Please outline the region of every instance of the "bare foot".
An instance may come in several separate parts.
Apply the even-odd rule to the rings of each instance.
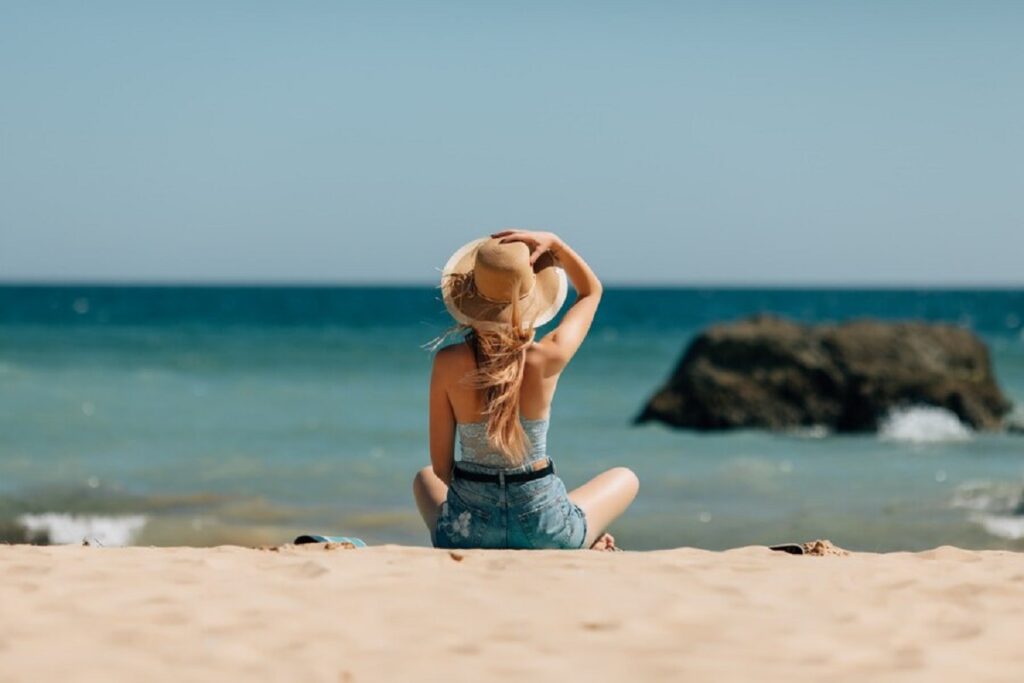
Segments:
[[[605,533],[597,539],[590,547],[591,550],[602,551],[615,551],[620,549],[615,546],[614,537],[608,533]]]

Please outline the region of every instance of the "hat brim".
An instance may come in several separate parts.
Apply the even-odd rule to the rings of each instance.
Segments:
[[[511,323],[512,303],[497,303],[484,299],[472,284],[472,273],[477,249],[489,238],[481,238],[463,245],[450,258],[442,271],[441,286],[443,300],[448,311],[457,322],[467,325],[486,323]],[[535,327],[539,327],[549,322],[555,317],[567,298],[568,284],[565,271],[549,251],[539,257],[533,267],[536,278],[534,286],[519,302],[520,321]]]

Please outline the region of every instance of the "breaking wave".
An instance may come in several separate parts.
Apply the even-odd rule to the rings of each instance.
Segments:
[[[955,442],[970,440],[973,431],[960,421],[954,413],[943,408],[928,406],[916,406],[914,407],[894,409],[886,416],[879,428],[879,435],[883,440],[917,443]]]
[[[1024,517],[1020,516],[985,515],[977,515],[971,519],[979,524],[990,534],[994,536],[1010,540],[1017,540],[1024,539]]]
[[[47,512],[39,514],[24,514],[17,517],[17,522],[29,532],[33,534],[44,534],[50,544],[78,544],[84,541],[93,542],[103,546],[129,546],[149,520],[145,515],[110,516],[90,515],[80,515],[64,513]]]
[[[1008,540],[1017,540],[1024,539],[1024,484],[1006,482],[972,481],[961,485],[955,490],[952,506],[972,511],[968,518],[991,535]]]

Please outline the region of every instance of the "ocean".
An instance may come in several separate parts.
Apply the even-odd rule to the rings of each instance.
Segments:
[[[105,545],[277,544],[305,531],[358,536],[370,543],[429,544],[411,497],[411,478],[428,461],[426,404],[431,354],[423,347],[449,326],[437,290],[429,287],[236,287],[2,286],[0,290],[0,536],[23,528],[61,544],[89,539]],[[867,317],[945,321],[971,328],[988,342],[1002,389],[1017,405],[1024,405],[1024,290],[678,289],[609,288],[589,337],[559,383],[548,446],[569,488],[613,465],[631,466],[642,481],[639,499],[611,531],[626,550],[693,546],[711,549],[826,538],[846,548],[868,551],[916,550],[947,544],[973,548],[1024,549],[1024,436],[974,433],[942,410],[912,409],[892,415],[878,435],[834,435],[818,429],[783,434],[751,431],[706,434],[631,423],[649,395],[667,378],[690,339],[705,325],[767,311],[809,323]]]

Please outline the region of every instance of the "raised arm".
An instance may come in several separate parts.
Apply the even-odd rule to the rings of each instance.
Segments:
[[[577,292],[577,298],[572,306],[564,315],[559,325],[539,342],[547,353],[554,371],[561,371],[575,354],[589,331],[603,291],[600,281],[585,260],[555,234],[546,232],[508,230],[491,235],[505,242],[517,241],[524,242],[531,250],[531,263],[535,262],[544,252],[549,251],[558,259]]]

